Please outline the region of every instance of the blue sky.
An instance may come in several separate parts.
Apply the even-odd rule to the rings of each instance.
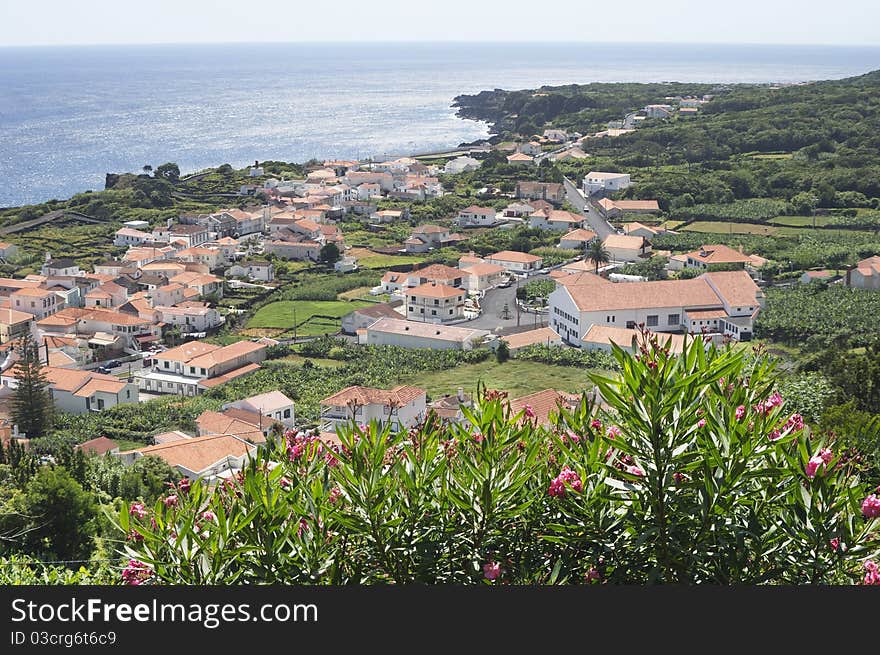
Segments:
[[[403,40],[655,42],[880,45],[880,2],[876,0],[739,0],[721,3],[716,0],[623,0],[619,2],[580,0],[333,0],[326,2],[307,0],[0,0],[0,46],[90,44],[238,42],[383,41]]]

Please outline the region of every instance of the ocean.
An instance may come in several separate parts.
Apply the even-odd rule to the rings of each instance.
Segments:
[[[790,82],[847,77],[880,68],[880,47],[613,44],[325,43],[321,44],[259,44],[0,48],[0,207],[65,198],[77,192],[102,189],[106,172],[139,172],[144,165],[175,161],[185,173],[228,162],[238,168],[256,160],[304,161],[311,158],[349,158],[431,151],[451,147],[487,136],[486,124],[457,119],[450,103],[456,95],[497,88],[513,89],[555,84],[613,81]]]

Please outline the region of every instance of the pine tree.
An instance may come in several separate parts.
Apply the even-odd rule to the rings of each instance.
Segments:
[[[54,406],[48,382],[44,373],[38,345],[29,334],[25,334],[17,348],[18,360],[15,365],[16,389],[12,399],[12,415],[13,423],[18,425],[19,430],[31,439],[43,436],[51,428]]]

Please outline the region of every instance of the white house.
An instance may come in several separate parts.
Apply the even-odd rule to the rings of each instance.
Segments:
[[[457,320],[463,317],[463,309],[466,290],[434,282],[429,282],[416,287],[405,290],[406,295],[407,319],[435,323],[443,323]]]
[[[603,172],[591,171],[585,177],[583,181],[583,190],[586,196],[590,196],[600,192],[613,193],[628,188],[631,184],[631,179],[629,174],[610,172]]]
[[[161,322],[179,327],[182,334],[204,332],[223,325],[224,319],[217,310],[202,303],[187,303],[182,306],[155,306],[154,309]]]
[[[540,210],[531,214],[528,220],[530,227],[539,229],[568,232],[581,226],[584,221],[584,217],[578,214],[561,210]]]
[[[644,237],[614,234],[609,234],[603,242],[605,248],[611,256],[612,260],[618,262],[634,262],[643,258],[651,249],[651,244]]]
[[[870,290],[880,290],[880,256],[873,256],[859,261],[857,267],[848,271],[846,278],[846,285],[854,288]]]
[[[488,256],[484,259],[489,263],[495,264],[503,267],[510,272],[515,273],[526,273],[539,270],[542,266],[544,258],[526,253],[515,251],[501,251]]]
[[[69,413],[80,414],[107,409],[123,403],[138,403],[138,389],[136,385],[115,376],[74,369],[47,366],[42,369],[46,376],[56,409]]]
[[[469,265],[463,269],[464,277],[463,283],[466,290],[473,292],[483,292],[495,287],[502,283],[506,278],[506,267],[486,262]]]
[[[334,271],[341,273],[353,272],[358,269],[357,259],[353,256],[343,255],[334,264]]]
[[[63,307],[63,303],[59,302],[58,296],[52,291],[46,289],[36,288],[22,288],[10,294],[9,299],[11,307],[18,311],[32,314],[36,320],[40,320],[55,313]]]
[[[444,174],[458,174],[475,170],[479,168],[481,164],[480,160],[465,156],[460,156],[446,163],[444,170]]]
[[[250,372],[259,368],[258,363],[264,360],[266,355],[266,345],[249,341],[241,341],[222,347],[200,341],[191,341],[156,355],[153,365],[148,369],[144,369],[136,374],[139,389],[149,392],[194,396],[219,383]]]
[[[339,426],[348,426],[354,424],[369,424],[375,420],[380,426],[390,425],[392,430],[397,431],[413,427],[425,419],[427,399],[426,391],[417,387],[400,385],[390,390],[385,390],[359,386],[352,386],[342,390],[326,398],[321,401],[321,431],[336,432]]]
[[[259,445],[233,435],[223,435],[213,434],[204,436],[181,439],[120,453],[119,457],[125,464],[131,464],[141,457],[148,456],[159,457],[190,480],[203,479],[210,481],[221,479],[227,472],[240,470],[257,449]]]
[[[232,402],[223,405],[223,409],[235,408],[261,414],[287,427],[293,427],[295,418],[294,402],[280,391],[276,390]]]
[[[460,210],[456,219],[458,225],[462,227],[483,227],[495,225],[497,218],[497,213],[495,208],[472,205],[464,209]]]
[[[476,347],[489,332],[475,329],[390,318],[381,318],[366,328],[366,345],[392,345],[411,348],[420,348],[464,350],[470,350]]]
[[[560,238],[559,247],[563,249],[584,250],[591,241],[596,238],[597,234],[589,230],[580,228],[571,231]]]
[[[116,231],[113,245],[122,247],[135,246],[153,240],[153,235],[149,233],[127,227],[124,227]]]
[[[363,330],[381,318],[404,319],[403,314],[392,307],[387,303],[376,303],[353,311],[341,318],[341,329],[343,333],[352,335],[356,334],[359,330]]]
[[[253,261],[252,260],[239,262],[233,265],[226,271],[226,275],[230,277],[247,277],[253,280],[268,282],[274,281],[274,266],[271,262],[265,261]]]

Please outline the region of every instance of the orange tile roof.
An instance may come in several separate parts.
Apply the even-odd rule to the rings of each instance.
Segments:
[[[463,289],[448,286],[448,285],[432,283],[426,283],[419,286],[406,290],[406,294],[410,295],[434,298],[448,298],[466,294]]]
[[[585,229],[576,229],[569,232],[562,237],[561,240],[578,241],[590,241],[597,236],[595,232]]]
[[[641,249],[644,242],[644,238],[640,236],[634,236],[614,234],[610,234],[604,240],[603,245],[607,248],[615,248],[637,250]]]
[[[657,200],[618,200],[613,203],[618,210],[625,211],[659,211],[659,206]]]
[[[691,258],[707,264],[746,263],[751,261],[748,256],[736,250],[725,245],[705,245],[700,249],[686,254]]]
[[[633,337],[638,345],[644,341],[639,330],[594,324],[582,338],[582,342],[589,343],[607,345],[614,343],[624,349],[631,349]],[[671,333],[656,333],[659,343],[664,345],[669,339],[671,352],[678,355],[682,352],[686,340],[693,339],[690,335]]]
[[[213,388],[236,378],[249,374],[262,368],[257,364],[250,363],[228,372],[222,375],[200,381],[199,386],[206,388]]]
[[[514,414],[524,410],[526,406],[530,407],[535,416],[531,419],[523,417],[523,421],[534,421],[539,425],[551,425],[550,416],[559,413],[560,407],[570,409],[580,400],[580,396],[550,389],[549,389],[518,398],[510,401],[511,410]]]
[[[503,273],[507,270],[502,266],[490,263],[480,262],[482,263],[476,263],[461,270],[464,275],[474,275],[479,276],[494,275]]]
[[[254,352],[265,351],[266,345],[244,340],[236,342],[232,344],[203,353],[188,361],[188,365],[204,368],[210,368],[218,364],[227,362]]]
[[[546,345],[550,342],[557,342],[562,338],[554,329],[547,327],[536,329],[503,336],[501,339],[506,342],[511,350],[514,350],[536,344]]]
[[[172,466],[181,466],[191,471],[200,472],[229,457],[240,458],[249,452],[254,446],[233,436],[227,435],[210,435],[201,437],[196,437],[149,446],[137,450],[140,454],[160,457]]]
[[[106,437],[101,436],[82,443],[74,447],[75,450],[82,450],[89,453],[94,453],[100,455],[104,454],[119,447],[116,442]]]
[[[379,404],[385,406],[403,406],[426,394],[425,390],[417,387],[401,385],[388,390],[359,386],[350,386],[322,400],[320,405],[340,407],[353,403],[361,406],[371,404]]]
[[[436,280],[446,280],[460,278],[463,274],[461,270],[457,268],[453,268],[442,264],[433,264],[426,267],[412,271],[409,275],[411,277],[417,277]]]
[[[722,305],[721,300],[703,277],[686,280],[676,280],[629,283],[613,283],[591,273],[584,272],[557,279],[557,283],[567,289],[578,308],[582,311],[602,311],[614,309],[637,309],[655,307],[693,307],[716,308]]]
[[[762,293],[746,271],[734,271],[712,272],[704,273],[701,277],[706,279],[720,297],[732,306],[751,306],[758,305],[758,294]]]
[[[200,341],[190,341],[165,351],[156,355],[156,359],[183,362],[188,362],[194,358],[220,349],[220,346]]]
[[[542,258],[531,254],[520,252],[519,251],[507,251],[501,251],[488,256],[486,259],[520,263],[532,263],[542,261]]]

